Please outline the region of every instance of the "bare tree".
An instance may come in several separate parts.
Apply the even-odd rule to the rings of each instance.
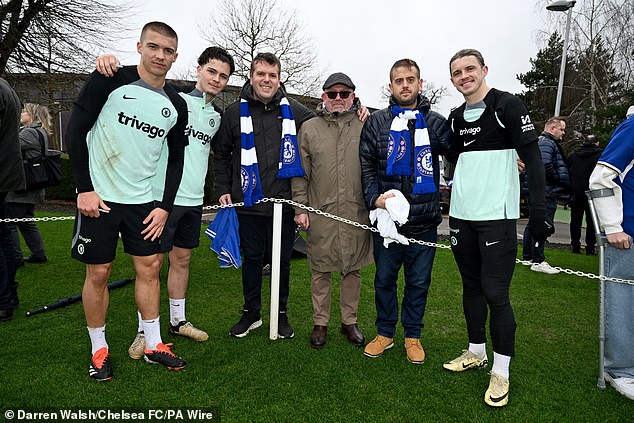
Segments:
[[[113,45],[123,32],[128,29],[123,23],[134,8],[122,0],[0,0],[0,74],[7,72],[83,72],[92,68],[96,52]]]
[[[311,37],[307,36],[301,23],[296,16],[296,10],[288,8],[278,3],[278,0],[222,0],[217,10],[199,26],[202,37],[211,44],[224,47],[232,54],[236,63],[236,71],[234,76],[244,80],[248,79],[251,61],[258,53],[265,52],[275,53],[282,65],[281,80],[289,91],[302,95],[314,95],[318,92],[320,76],[317,67],[317,55]]]

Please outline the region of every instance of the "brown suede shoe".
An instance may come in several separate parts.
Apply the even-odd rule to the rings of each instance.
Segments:
[[[367,344],[364,351],[364,355],[372,358],[376,358],[381,356],[386,349],[391,349],[394,345],[393,338],[389,338],[379,335],[377,335],[371,342]]]
[[[314,326],[313,330],[310,336],[310,346],[316,349],[321,349],[326,345],[327,341],[327,326],[315,325]]]
[[[341,332],[347,337],[348,341],[357,346],[363,346],[365,343],[365,339],[362,333],[359,328],[357,323],[348,325],[342,324],[341,327]]]
[[[422,364],[425,360],[425,352],[418,338],[405,338],[405,346],[407,354],[407,358],[411,363],[416,364]]]

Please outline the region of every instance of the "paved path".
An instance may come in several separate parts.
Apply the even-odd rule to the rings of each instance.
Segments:
[[[570,235],[569,228],[570,212],[569,210],[565,210],[560,206],[557,211],[555,218],[555,233],[547,239],[549,243],[554,244],[570,245]],[[517,222],[517,228],[518,242],[521,242],[528,219],[519,219]],[[439,227],[438,230],[439,235],[449,235],[448,215],[443,215],[443,221]],[[582,245],[585,235],[585,228],[582,232]]]

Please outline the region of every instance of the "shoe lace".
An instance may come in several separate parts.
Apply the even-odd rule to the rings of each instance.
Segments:
[[[422,349],[422,345],[421,345],[419,340],[415,338],[407,338],[405,339],[406,349],[412,348],[421,349]]]
[[[505,384],[506,380],[504,377],[493,372],[488,372],[491,376],[491,380],[490,382],[492,394],[498,396],[504,394],[505,390]]]
[[[165,344],[163,343],[159,343],[155,351],[159,353],[162,353],[175,357],[177,356],[171,351],[169,347],[173,345],[173,343],[169,343]]]
[[[92,360],[96,367],[101,368],[106,360],[109,356],[109,352],[107,348],[103,347],[104,348],[99,349],[93,356]]]

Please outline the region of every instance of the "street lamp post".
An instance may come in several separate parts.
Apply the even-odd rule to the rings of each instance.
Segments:
[[[564,78],[565,72],[569,35],[571,21],[572,9],[577,1],[557,0],[550,3],[546,8],[550,11],[555,11],[568,12],[567,17],[567,21],[565,33],[564,43],[561,62],[558,85],[554,116],[559,116],[560,112]]]

